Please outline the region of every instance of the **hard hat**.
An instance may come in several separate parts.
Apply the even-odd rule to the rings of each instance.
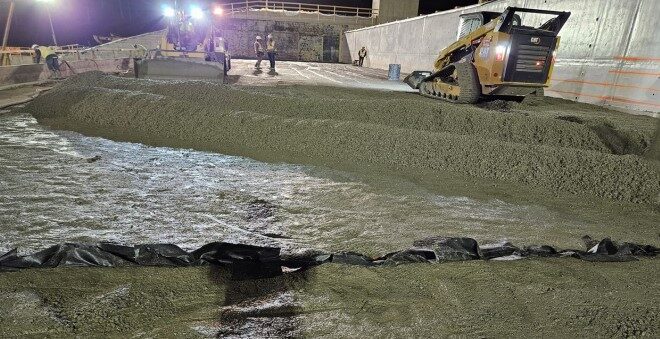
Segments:
[[[37,44],[33,44],[31,47],[31,49],[35,49],[39,47]]]
[[[272,37],[272,34],[268,34],[267,37],[269,39],[273,38]]]
[[[262,39],[261,36],[256,36],[257,41],[258,40],[261,40]]]

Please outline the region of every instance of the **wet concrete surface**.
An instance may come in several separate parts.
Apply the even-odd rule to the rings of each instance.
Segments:
[[[255,60],[232,60],[232,67],[228,79],[230,84],[241,85],[254,85],[267,86],[287,84],[294,85],[336,86],[354,88],[387,90],[401,92],[417,92],[402,82],[388,80],[388,72],[384,70],[361,67],[343,64],[327,64],[307,62],[277,61],[275,71],[269,70],[268,61],[264,61],[260,70],[254,68]]]
[[[55,83],[51,81],[46,81],[42,82],[21,85],[17,85],[0,87],[0,110],[6,109],[12,106],[25,103],[36,97],[39,93],[50,89]]]
[[[516,187],[502,185],[487,193],[474,194],[475,180],[447,177],[434,180],[443,183],[440,187],[381,172],[366,173],[338,171],[320,167],[265,163],[245,158],[191,150],[155,147],[84,136],[78,133],[52,130],[38,124],[33,117],[25,114],[0,115],[0,213],[0,252],[16,247],[25,252],[40,249],[55,243],[112,241],[130,244],[143,243],[175,243],[189,250],[211,241],[223,241],[283,247],[285,254],[312,248],[333,251],[351,250],[376,255],[407,247],[415,240],[432,235],[469,236],[481,241],[506,239],[521,243],[549,243],[566,247],[578,245],[580,235],[608,236],[631,241],[646,241],[653,236],[655,213],[644,207],[596,202],[571,210],[582,199],[560,197],[561,203],[536,199],[532,202],[518,199]],[[639,230],[633,236],[626,229],[633,221]],[[636,214],[635,221],[627,220],[628,214]]]
[[[545,98],[541,104],[522,104],[509,112],[488,107],[451,104],[409,93],[315,86],[229,86],[203,81],[173,82],[124,79],[93,72],[70,79],[28,104],[25,109],[42,123],[57,129],[78,131],[83,134],[152,145],[186,148],[250,157],[261,161],[309,164],[336,168],[342,165],[353,165],[366,168],[462,173],[485,180],[500,180],[546,189],[553,193],[566,192],[646,204],[656,204],[660,184],[658,163],[641,157],[647,152],[654,129],[653,118],[634,116],[558,99]],[[601,122],[603,112],[608,116]]]
[[[308,250],[353,251],[374,255],[409,247],[416,240],[433,235],[473,237],[481,242],[505,240],[524,244],[547,243],[562,247],[580,247],[582,234],[658,245],[657,208],[652,205],[560,192],[508,181],[426,169],[392,169],[373,164],[366,166],[329,166],[311,160],[292,165],[275,156],[256,152],[244,154],[268,162],[194,149],[187,143],[168,145],[171,139],[150,139],[152,146],[93,137],[95,129],[83,129],[84,134],[42,126],[31,115],[17,112],[0,115],[0,252],[16,247],[25,253],[61,242],[115,241],[125,243],[172,242],[189,250],[210,241],[225,241],[282,247],[285,254]],[[209,268],[139,268],[30,270],[0,275],[0,334],[56,335],[225,336],[430,337],[439,335],[474,336],[522,336],[534,333],[545,336],[655,336],[658,332],[658,299],[648,292],[656,290],[657,259],[630,263],[585,263],[568,260],[558,261],[479,262],[380,268],[375,269],[326,265],[306,272],[242,283],[233,282]],[[309,80],[326,85],[324,77],[340,70],[281,64],[282,80],[246,73],[234,78],[239,94],[284,106],[300,99],[293,110],[278,113],[295,125],[311,126],[324,120],[329,126],[365,124],[436,133],[476,135],[510,144],[563,151],[567,142],[596,159],[622,157],[639,162],[654,128],[646,120],[605,112],[616,133],[601,138],[589,125],[601,129],[592,106],[550,101],[533,110],[513,104],[451,108],[425,99],[421,105],[434,111],[405,111],[409,99],[391,91],[364,101],[364,90],[316,89],[300,86]],[[193,111],[197,107],[173,86],[153,91],[122,85],[106,90],[101,82],[87,88],[82,102],[62,91],[48,105],[60,112],[82,114],[88,123],[105,119],[84,109],[95,102],[125,103],[137,118],[153,107],[149,101],[172,100],[174,107]],[[223,113],[241,121],[265,119],[256,106],[242,112],[229,95],[216,107],[233,107],[231,112],[203,111],[206,118]],[[330,109],[306,110],[316,104],[315,98],[332,99]],[[122,130],[139,129],[139,119],[110,126]],[[201,85],[196,95],[203,106],[206,94],[220,94]],[[359,76],[346,74],[345,84],[361,81]],[[582,123],[555,118],[569,115]],[[534,119],[520,120],[530,112],[537,115]],[[521,126],[526,122],[534,123],[529,132]],[[259,131],[277,136],[277,129],[271,129]],[[107,137],[125,141],[119,133]],[[242,80],[259,88],[240,86]],[[336,66],[353,72],[352,66]],[[203,128],[199,124],[185,134]],[[213,141],[213,132],[203,137]]]

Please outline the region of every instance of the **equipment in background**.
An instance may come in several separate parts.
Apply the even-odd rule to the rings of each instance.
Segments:
[[[213,24],[213,18],[206,17],[205,11],[197,7],[192,7],[189,12],[182,10],[177,10],[168,7],[164,11],[165,18],[169,20],[166,33],[157,49],[148,51],[145,58],[135,58],[135,77],[140,78],[163,79],[196,79],[219,80],[224,82],[230,63],[229,57],[224,40],[216,35],[216,30]]]
[[[118,40],[125,38],[111,33],[110,36],[106,36],[94,35],[93,36],[94,41],[99,45],[104,44]]]
[[[478,12],[461,15],[461,24],[457,41],[441,51],[435,62],[433,71],[415,71],[404,79],[407,84],[425,96],[457,103],[475,103],[484,96],[521,97],[529,95],[542,95],[543,88],[548,86],[554,63],[555,53],[560,40],[558,33],[570,16],[570,12],[563,12],[523,8],[509,7],[503,12]]]

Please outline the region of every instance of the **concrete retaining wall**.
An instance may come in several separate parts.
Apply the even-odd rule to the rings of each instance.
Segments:
[[[657,16],[660,11],[660,0],[591,0],[587,1],[571,0],[501,0],[492,2],[351,31],[346,33],[347,43],[352,59],[357,59],[357,53],[362,46],[366,46],[369,53],[365,63],[367,67],[386,69],[390,63],[401,63],[403,72],[430,69],[440,50],[456,40],[460,14],[479,11],[500,11],[509,6],[569,11],[573,14],[561,32],[561,41],[551,85],[546,91],[546,95],[603,105],[608,105],[648,112],[660,113],[660,40],[657,36]]]
[[[133,58],[144,52],[133,48],[133,44],[140,44],[148,48],[156,48],[166,31],[162,30],[118,40],[75,53],[59,54],[62,75],[67,76],[77,73],[96,70],[108,73],[127,72],[133,68]],[[16,66],[0,66],[0,86],[11,85],[45,80],[51,75],[44,63],[38,64],[32,64],[32,57],[28,55],[13,55],[11,62]]]
[[[97,60],[88,60],[68,61],[60,66],[63,76],[69,76],[75,73],[81,73],[89,71],[100,71],[110,73],[126,72],[133,68],[132,59],[128,58],[117,58],[119,59]],[[10,85],[40,81],[48,79],[51,74],[46,65],[42,64],[28,64],[30,65],[7,66],[0,67],[0,85]]]
[[[129,58],[143,55],[141,50],[134,50],[133,45],[138,44],[142,45],[149,49],[157,48],[161,41],[161,37],[165,34],[165,30],[142,34],[132,37],[125,38],[90,48],[74,52],[59,54],[60,60],[72,61],[87,60],[99,60],[125,58]],[[20,55],[16,54],[10,56],[10,65],[28,65],[32,64],[32,54],[24,54]]]

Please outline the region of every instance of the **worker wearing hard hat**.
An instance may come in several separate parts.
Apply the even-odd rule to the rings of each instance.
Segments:
[[[44,46],[40,46],[35,44],[31,46],[34,51],[34,55],[33,59],[35,63],[39,63],[43,57],[47,66],[51,73],[51,77],[57,78],[61,78],[61,73],[59,67],[58,57],[52,48]]]
[[[267,45],[266,49],[270,63],[270,67],[271,71],[275,71],[275,57],[276,53],[277,53],[274,39],[272,35],[268,33],[267,40]]]
[[[261,63],[264,57],[264,50],[261,42],[262,40],[261,36],[256,36],[256,38],[254,44],[254,49],[257,60],[256,64],[255,65],[255,69],[261,69]]]

